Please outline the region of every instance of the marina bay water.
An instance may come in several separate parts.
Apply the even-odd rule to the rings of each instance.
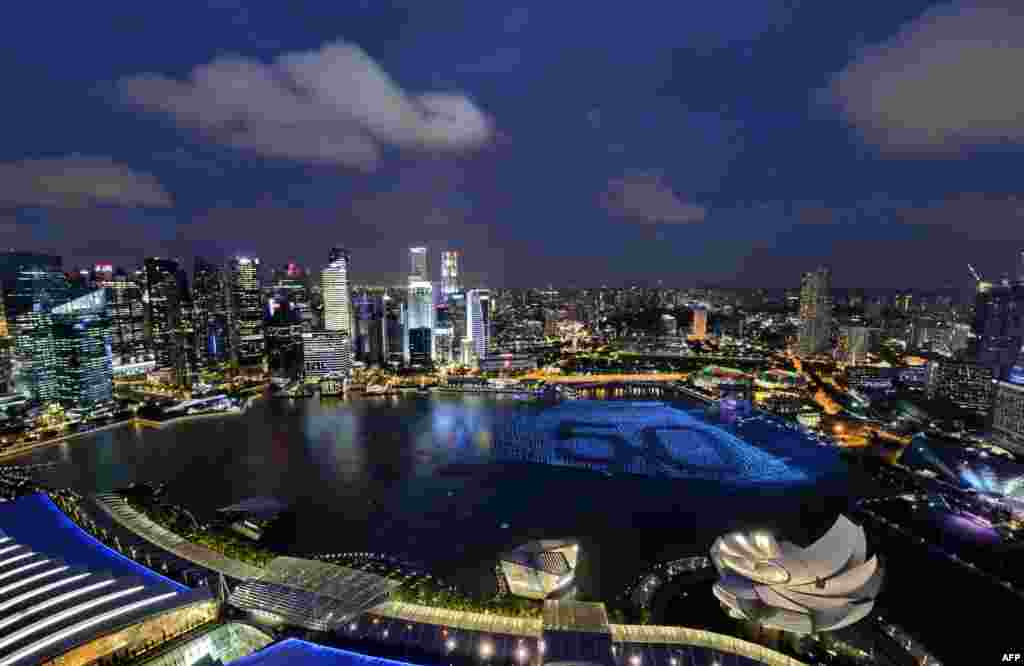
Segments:
[[[809,540],[847,506],[864,483],[833,452],[797,430],[764,417],[744,418],[708,413],[702,405],[690,402],[578,401],[539,403],[480,396],[416,396],[357,400],[259,400],[243,415],[180,423],[159,430],[129,426],[69,441],[25,455],[18,463],[58,462],[43,471],[46,482],[87,492],[111,490],[136,482],[167,482],[168,497],[194,510],[208,512],[251,497],[272,496],[291,507],[273,536],[276,547],[294,554],[365,551],[386,553],[419,563],[473,591],[490,591],[497,554],[535,538],[577,538],[582,546],[578,595],[587,599],[607,599],[619,593],[646,565],[705,552],[715,537],[728,529],[761,527],[776,530],[797,542]]]

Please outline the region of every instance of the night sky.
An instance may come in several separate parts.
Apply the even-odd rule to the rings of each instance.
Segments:
[[[0,132],[0,246],[59,252],[73,266],[103,261],[134,267],[145,255],[182,256],[255,253],[267,263],[323,264],[332,243],[350,247],[357,282],[398,282],[408,269],[404,248],[427,243],[435,275],[441,249],[462,249],[466,275],[489,286],[592,285],[664,281],[664,285],[796,286],[801,272],[828,262],[839,286],[940,288],[968,284],[967,262],[992,279],[1013,268],[1014,254],[1024,247],[1022,168],[1024,164],[1024,11],[1007,4],[721,0],[714,2],[523,2],[388,0],[300,2],[80,2],[23,2],[0,23],[3,128]]]

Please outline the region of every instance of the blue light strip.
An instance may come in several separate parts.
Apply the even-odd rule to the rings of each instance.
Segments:
[[[315,664],[319,666],[328,666],[332,664],[341,664],[373,666],[419,666],[410,663],[367,655],[319,645],[298,639],[290,638],[232,662],[232,666],[271,666],[275,664]]]

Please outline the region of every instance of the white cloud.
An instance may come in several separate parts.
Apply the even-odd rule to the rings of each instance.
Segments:
[[[904,27],[897,35],[885,43],[862,50],[855,61],[833,77],[822,98],[837,105],[850,125],[857,129],[866,140],[892,152],[946,152],[959,155],[964,146],[1024,141],[1024,89],[1019,85],[1020,72],[1024,70],[1024,10],[953,3],[935,8]]]
[[[167,113],[180,125],[197,128],[221,143],[271,156],[315,163],[332,163],[370,169],[376,165],[383,145],[429,151],[467,151],[483,145],[493,136],[490,119],[465,96],[439,93],[408,95],[360,48],[340,41],[316,51],[285,54],[270,65],[240,57],[219,59],[195,69],[188,81],[179,81],[149,73],[120,80],[120,90],[128,101],[149,110]]]
[[[704,207],[681,200],[663,180],[659,175],[651,173],[636,173],[609,180],[606,190],[602,195],[602,203],[606,210],[614,216],[642,222],[684,224],[704,221],[707,212]]]
[[[18,162],[0,164],[0,203],[10,206],[40,206],[62,208],[80,208],[96,205],[110,205],[132,207],[169,207],[173,205],[170,195],[153,175],[133,170],[108,158],[71,156],[60,158],[25,160]]]

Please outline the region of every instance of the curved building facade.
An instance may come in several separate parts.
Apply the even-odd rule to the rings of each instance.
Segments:
[[[711,558],[721,577],[712,590],[731,616],[792,633],[805,634],[838,629],[859,621],[870,613],[882,584],[883,571],[876,557],[866,558],[866,536],[862,528],[841,515],[827,533],[809,547],[801,548],[789,542],[778,541],[768,533],[732,533],[715,540],[711,550]]]

